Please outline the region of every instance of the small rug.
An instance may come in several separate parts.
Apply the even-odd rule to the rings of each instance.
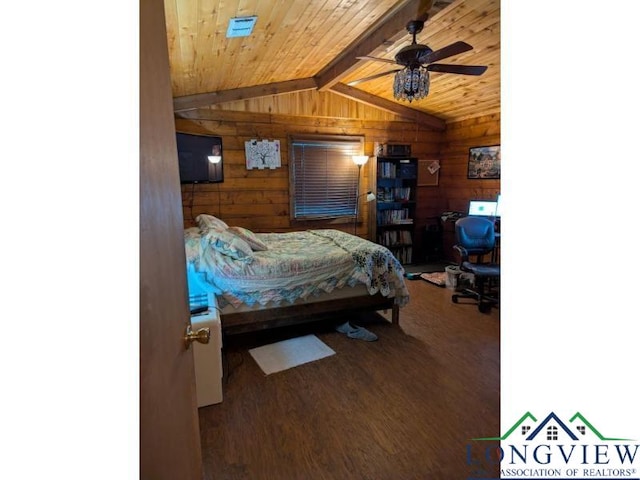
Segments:
[[[440,287],[445,287],[446,283],[447,273],[445,272],[435,272],[431,273],[424,273],[420,274],[420,278],[430,283]]]
[[[289,369],[294,367],[330,356],[336,354],[333,350],[314,335],[307,335],[305,336],[286,340],[251,349],[248,351],[266,375]]]

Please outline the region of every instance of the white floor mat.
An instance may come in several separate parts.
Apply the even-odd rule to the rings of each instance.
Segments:
[[[306,336],[290,339],[248,350],[251,355],[263,371],[267,375],[327,357],[336,354],[333,350],[314,335],[306,335]]]

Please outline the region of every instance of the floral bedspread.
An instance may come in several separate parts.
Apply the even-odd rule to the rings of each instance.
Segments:
[[[284,233],[255,234],[268,246],[267,250],[254,252],[249,260],[236,260],[210,247],[204,237],[195,228],[185,230],[185,245],[188,263],[198,272],[202,273],[207,284],[218,297],[221,307],[230,304],[237,307],[243,304],[278,305],[284,302],[289,303],[346,286],[353,286],[364,283],[372,296],[378,292],[387,297],[394,297],[396,305],[405,306],[409,300],[409,294],[405,284],[403,267],[387,248],[364,239],[333,229],[313,230]]]

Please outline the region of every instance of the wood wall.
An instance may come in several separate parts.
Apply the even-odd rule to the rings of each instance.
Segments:
[[[441,166],[438,186],[418,186],[414,241],[415,247],[414,258],[421,262],[423,254],[423,233],[427,225],[434,224],[444,210],[466,211],[469,199],[493,199],[500,190],[500,180],[467,180],[467,164],[469,147],[500,144],[500,114],[489,115],[448,124],[445,133],[435,132],[412,122],[396,120],[360,120],[341,117],[292,115],[209,109],[188,113],[189,118],[176,118],[176,129],[182,132],[211,134],[222,137],[224,158],[224,183],[215,184],[182,185],[184,228],[195,226],[195,217],[201,213],[208,213],[219,217],[229,224],[243,226],[257,232],[283,232],[311,228],[335,228],[354,233],[353,222],[341,223],[322,221],[299,223],[290,219],[288,136],[293,134],[362,135],[365,139],[365,153],[373,157],[374,143],[390,143],[411,144],[412,155],[422,159],[439,159]],[[282,151],[282,167],[274,170],[246,170],[244,141],[255,139],[280,140]],[[361,198],[357,235],[374,240],[375,221],[373,207]],[[361,192],[375,191],[375,162],[372,158],[362,170]],[[453,259],[452,225],[445,225],[444,253],[446,258]]]
[[[353,223],[336,223],[321,221],[301,223],[290,219],[289,182],[288,136],[295,134],[363,135],[365,140],[364,151],[372,157],[375,143],[409,143],[416,155],[436,157],[442,134],[408,121],[360,120],[331,117],[294,116],[259,113],[219,111],[198,111],[197,118],[176,118],[176,130],[183,132],[211,134],[221,136],[223,144],[224,183],[215,184],[182,185],[183,207],[185,227],[195,226],[194,218],[202,212],[218,216],[231,225],[240,225],[257,232],[282,232],[310,228],[337,228],[353,233]],[[274,170],[246,170],[244,142],[252,139],[280,140],[282,152],[282,167]],[[373,206],[361,199],[357,235],[367,238],[375,237],[368,220],[374,216]],[[375,191],[375,161],[371,159],[362,169],[361,192]]]
[[[468,179],[467,173],[469,149],[478,146],[500,145],[500,114],[493,114],[447,124],[447,127],[440,150],[441,166],[438,196],[440,200],[437,211],[456,211],[467,212],[469,199],[495,199],[500,190],[500,180]],[[449,223],[444,225],[444,253],[446,258],[453,260],[454,254],[452,246],[454,242],[454,233],[453,224]]]

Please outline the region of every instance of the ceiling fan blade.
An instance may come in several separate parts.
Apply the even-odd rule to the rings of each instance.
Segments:
[[[418,58],[418,61],[423,64],[430,63],[474,49],[472,46],[462,41],[458,41],[440,49],[424,55]]]
[[[360,83],[375,79],[390,74],[398,72],[399,71],[403,69],[397,69],[395,70],[389,71],[381,73],[367,77],[352,81],[347,83],[347,85],[352,86],[356,85]]]
[[[431,64],[426,67],[428,71],[438,72],[443,73],[450,73],[468,75],[474,75],[476,76],[481,75],[487,70],[488,66],[480,66],[458,65],[436,64]]]
[[[362,60],[370,60],[377,61],[394,64],[394,65],[397,64],[395,60],[366,56],[358,56],[357,59]]]

